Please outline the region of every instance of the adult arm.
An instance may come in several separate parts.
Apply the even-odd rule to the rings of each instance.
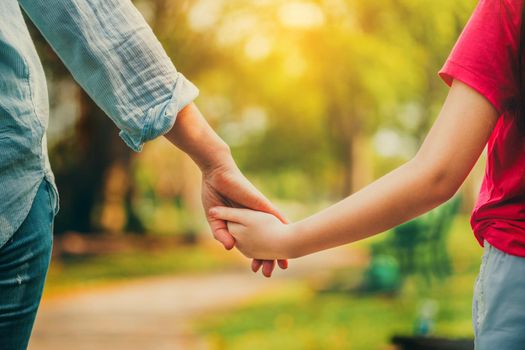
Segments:
[[[101,109],[110,117],[120,130],[120,135],[129,147],[140,152],[144,143],[171,131],[168,138],[191,156],[203,170],[205,184],[203,193],[205,207],[210,203],[226,205],[232,203],[276,213],[270,203],[241,175],[230,156],[228,148],[213,131],[191,103],[198,94],[197,88],[180,73],[176,69],[149,26],[130,0],[18,0],[21,6],[56,52],[78,83]],[[220,221],[208,218],[215,237],[229,249],[235,242]],[[268,261],[263,272],[268,275],[274,264]],[[177,118],[181,119],[174,128]],[[220,162],[222,171],[217,170]],[[218,186],[224,186],[219,192]]]
[[[110,117],[120,130],[120,135],[133,150],[140,151],[144,143],[166,133],[174,125],[178,112],[198,96],[198,89],[181,74],[176,69],[149,26],[130,0],[19,0],[20,5],[43,35],[79,84],[102,110]]]

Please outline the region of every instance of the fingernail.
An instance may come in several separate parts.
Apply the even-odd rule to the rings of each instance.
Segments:
[[[215,215],[217,214],[217,210],[216,208],[212,208],[209,210],[209,214],[211,215]]]

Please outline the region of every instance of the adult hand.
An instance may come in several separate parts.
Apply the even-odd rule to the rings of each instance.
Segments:
[[[208,210],[215,206],[229,206],[244,207],[267,212],[274,215],[284,222],[284,218],[277,210],[241,173],[234,162],[229,148],[224,142],[213,130],[201,114],[195,104],[191,103],[179,112],[174,127],[164,136],[172,143],[190,156],[201,169],[203,177],[202,199],[207,218],[214,237],[222,243],[226,249],[234,248],[235,240],[229,232],[224,221],[211,218]],[[255,273],[263,265],[263,274],[269,278],[275,266],[275,261],[267,261],[253,260],[252,269]],[[287,267],[287,260],[279,261],[279,266],[283,269]]]

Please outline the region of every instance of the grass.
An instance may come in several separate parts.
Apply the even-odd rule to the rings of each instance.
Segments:
[[[470,316],[472,289],[482,252],[473,237],[466,217],[458,217],[451,232],[449,249],[453,259],[455,275],[439,283],[434,283],[432,287],[422,289],[420,284],[413,280],[408,281],[400,294],[395,297],[365,296],[357,296],[345,294],[320,294],[309,288],[308,281],[291,283],[271,296],[261,296],[230,312],[206,317],[198,321],[196,327],[199,333],[207,338],[212,349],[226,349],[230,350],[243,349],[359,349],[388,349],[389,340],[393,334],[411,334],[423,299],[431,299],[437,301],[439,308],[435,325],[435,334],[450,337],[472,337],[471,321]]]
[[[72,257],[61,259],[53,259],[47,279],[45,293],[45,297],[51,297],[62,294],[138,278],[156,276],[211,272],[223,269],[229,269],[239,266],[239,255],[225,254],[224,249],[214,246],[198,245],[172,248],[160,251],[147,251],[143,250],[116,254],[87,257]]]

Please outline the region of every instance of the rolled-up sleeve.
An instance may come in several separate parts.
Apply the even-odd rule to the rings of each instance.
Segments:
[[[120,136],[134,151],[140,151],[144,143],[166,133],[173,127],[178,112],[197,97],[198,89],[177,70],[143,17],[129,0],[19,0],[21,6],[44,36],[70,71],[75,79],[97,104],[114,122],[120,130]]]

